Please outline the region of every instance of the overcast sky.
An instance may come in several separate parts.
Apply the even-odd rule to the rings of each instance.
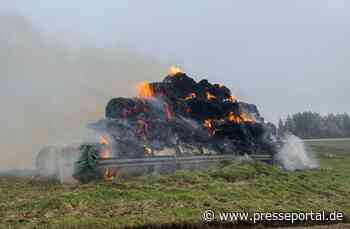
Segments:
[[[211,81],[225,84],[244,101],[256,103],[266,118],[275,121],[289,113],[308,110],[324,113],[333,112],[350,112],[349,100],[350,90],[350,2],[343,0],[298,0],[273,0],[256,1],[212,0],[191,1],[185,0],[170,1],[158,0],[142,1],[130,0],[106,1],[61,0],[53,1],[35,0],[31,1],[7,0],[0,0],[0,13],[21,15],[29,19],[41,29],[60,36],[64,33],[65,39],[81,39],[103,47],[117,43],[156,58],[167,64],[172,63],[178,65],[197,79],[204,77]]]

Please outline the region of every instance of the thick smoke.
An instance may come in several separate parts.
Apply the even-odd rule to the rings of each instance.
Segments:
[[[0,129],[0,171],[11,169],[33,168],[35,156],[44,145],[63,145],[80,142],[85,135],[86,124],[104,117],[104,108],[109,99],[113,97],[134,95],[134,89],[138,81],[145,80],[155,80],[154,76],[163,76],[164,67],[156,61],[120,47],[99,48],[93,47],[76,42],[66,42],[59,38],[50,36],[40,31],[24,18],[15,16],[0,16],[0,100],[1,104]]]
[[[286,136],[284,144],[282,148],[278,153],[276,157],[276,160],[281,164],[283,168],[289,171],[301,170],[318,168],[319,167],[318,163],[315,158],[311,155],[311,153],[306,151],[303,141],[297,137],[293,135],[289,135],[287,136]]]

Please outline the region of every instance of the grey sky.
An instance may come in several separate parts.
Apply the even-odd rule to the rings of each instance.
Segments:
[[[325,113],[330,112],[350,112],[348,101],[350,93],[350,41],[350,2],[343,0],[315,0],[283,1],[279,0],[247,1],[222,0],[218,1],[187,1],[183,0],[173,1],[137,1],[133,0],[105,1],[62,0],[58,1],[37,1],[0,0],[0,13],[13,13],[27,17],[44,30],[74,39],[81,37],[99,46],[107,46],[113,43],[120,43],[133,49],[156,58],[163,62],[176,64],[198,79],[204,77],[212,81],[226,84],[243,100],[257,104],[265,117],[274,121],[288,113],[309,110]]]

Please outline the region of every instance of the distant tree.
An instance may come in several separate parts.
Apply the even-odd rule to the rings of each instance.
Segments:
[[[278,135],[281,136],[283,135],[285,131],[284,126],[284,124],[281,118],[280,117],[278,124]]]
[[[309,112],[304,112],[298,113],[292,115],[288,115],[286,120],[284,123],[280,118],[278,125],[278,133],[281,135],[286,132],[290,132],[299,137],[304,138],[331,138],[346,137],[350,137],[350,117],[347,113],[341,114],[330,114],[323,116],[317,113]]]
[[[348,114],[344,113],[343,116],[344,114],[344,121],[343,119],[344,125],[343,123],[344,127],[345,135],[348,136],[350,136],[350,116]]]
[[[285,129],[284,127],[285,132],[290,132],[294,133],[297,132],[296,127],[294,120],[294,118],[292,118],[289,114],[286,120],[285,127]]]

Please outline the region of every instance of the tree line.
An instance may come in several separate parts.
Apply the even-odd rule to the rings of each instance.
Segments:
[[[304,139],[317,138],[335,138],[350,137],[350,117],[347,113],[341,114],[335,114],[321,115],[317,113],[311,112],[303,112],[301,113],[297,113],[292,115],[288,115],[287,119],[285,120],[280,119],[278,125],[278,131],[280,135],[282,135],[287,132],[291,133],[299,137]]]

